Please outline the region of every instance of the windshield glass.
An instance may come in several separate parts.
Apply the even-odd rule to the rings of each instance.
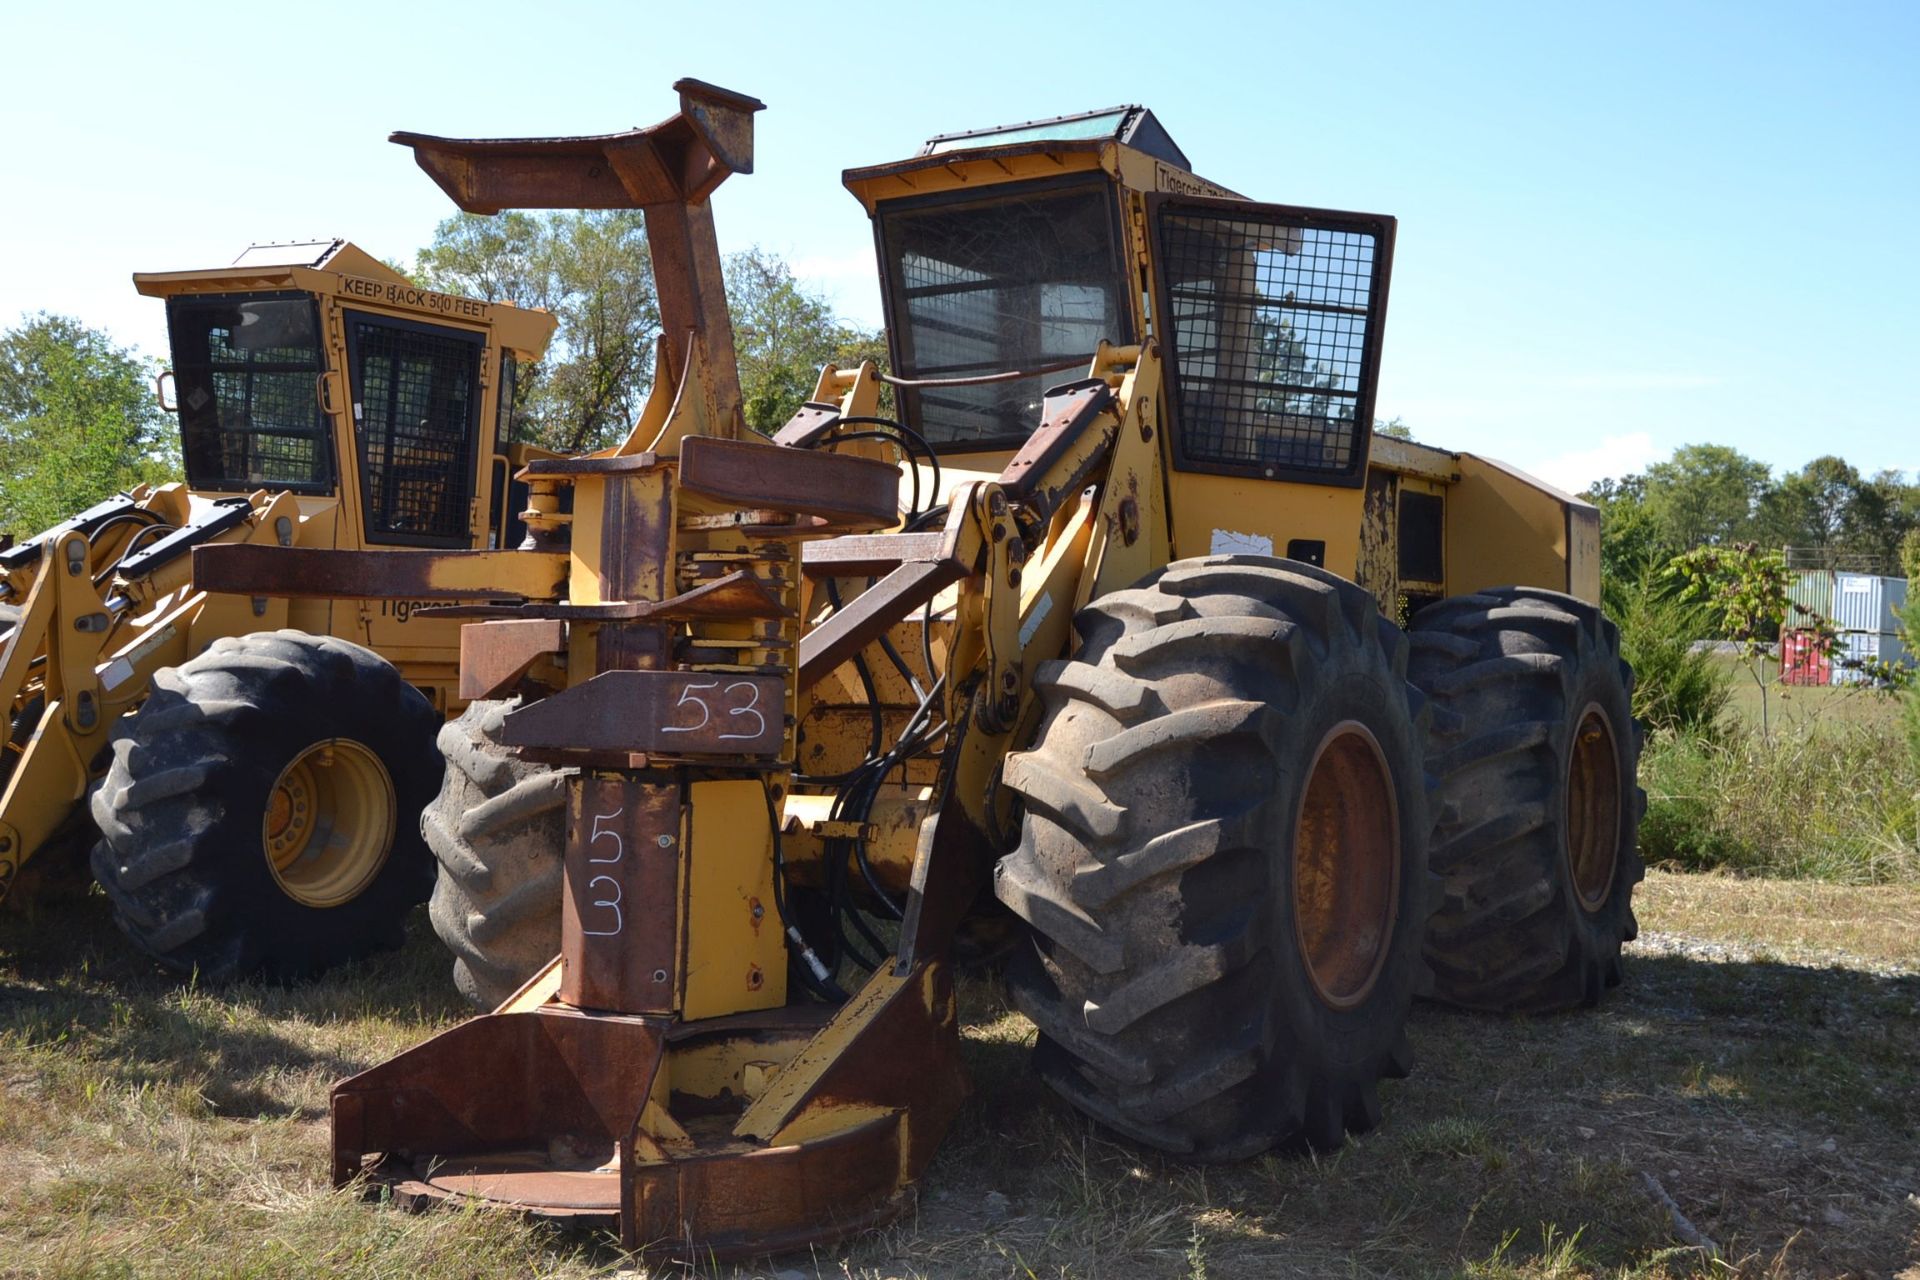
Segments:
[[[323,368],[313,299],[305,294],[233,298],[173,298],[169,304],[169,326],[187,480],[193,488],[216,491],[245,491],[264,486],[319,493],[330,488],[327,424],[320,411],[315,379]]]
[[[1070,358],[1090,357],[1102,337],[1117,344],[1133,341],[1116,238],[1113,191],[1102,178],[1045,187],[1023,187],[973,199],[942,197],[881,207],[881,244],[887,274],[888,314],[899,376],[911,379],[966,377],[1042,366]],[[902,413],[939,450],[1016,447],[1037,426],[1043,389],[1080,376],[1072,369],[1009,382],[971,387],[903,389]]]

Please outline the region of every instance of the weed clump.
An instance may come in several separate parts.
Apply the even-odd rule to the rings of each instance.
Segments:
[[[1606,581],[1603,608],[1621,630],[1622,655],[1634,671],[1633,713],[1647,731],[1712,736],[1720,731],[1732,694],[1730,669],[1695,641],[1710,633],[1712,622],[1703,606],[1682,597],[1650,571],[1635,579]]]
[[[1723,724],[1717,735],[1662,733],[1651,736],[1641,760],[1641,782],[1649,797],[1640,832],[1641,850],[1649,863],[1690,870],[1729,870],[1751,875],[1814,879],[1854,885],[1920,881],[1920,762],[1903,747],[1901,728],[1882,719],[1764,736],[1738,723]]]

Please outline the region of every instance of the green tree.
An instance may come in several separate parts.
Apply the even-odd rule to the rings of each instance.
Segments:
[[[1837,456],[1828,455],[1813,459],[1798,471],[1787,475],[1763,494],[1756,517],[1755,532],[1761,540],[1771,545],[1809,548],[1827,555],[1837,550],[1845,519],[1862,481],[1856,469]]]
[[[1579,496],[1599,508],[1601,526],[1601,565],[1603,582],[1624,586],[1638,583],[1663,566],[1683,548],[1667,541],[1665,530],[1646,503],[1647,477],[1641,474],[1631,474],[1620,479],[1606,478],[1596,482]]]
[[[1402,416],[1396,416],[1390,420],[1375,419],[1374,430],[1377,434],[1400,440],[1410,441],[1414,439],[1411,429],[1406,425]]]
[[[1899,571],[1901,541],[1920,521],[1920,494],[1913,494],[1899,471],[1884,470],[1869,478],[1859,479],[1841,516],[1839,541],[1844,550],[1870,571],[1891,574]]]
[[[826,299],[805,289],[782,259],[757,247],[729,256],[724,264],[745,416],[750,428],[768,434],[778,430],[813,392],[821,368],[830,362],[846,368],[868,359],[885,368],[884,334],[857,329],[841,322]]]
[[[1830,622],[1789,599],[1790,574],[1783,552],[1763,549],[1750,541],[1723,546],[1699,546],[1675,558],[1666,572],[1685,586],[1684,599],[1701,603],[1715,621],[1718,633],[1739,644],[1741,656],[1760,693],[1763,739],[1769,734],[1768,682],[1763,671],[1766,658],[1777,657],[1777,642],[1782,629],[1790,619],[1795,627],[1808,633],[1816,650],[1831,657],[1839,639]]]
[[[515,406],[516,438],[571,454],[616,442],[632,425],[651,383],[653,346],[660,324],[650,258],[639,211],[615,211],[455,215],[437,226],[433,242],[418,255],[418,272],[430,288],[554,312],[559,324],[543,361],[521,371]]]
[[[1683,550],[1704,545],[1728,545],[1754,536],[1756,515],[1772,483],[1769,466],[1726,445],[1696,444],[1679,447],[1669,460],[1651,465],[1646,471],[1645,502],[1664,544]]]
[[[170,419],[159,409],[151,385],[152,363],[74,318],[41,313],[0,335],[0,530],[20,538],[39,532],[120,491],[141,483],[178,479],[180,472],[177,435]]]

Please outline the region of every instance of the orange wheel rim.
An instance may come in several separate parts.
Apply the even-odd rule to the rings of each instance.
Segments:
[[[1316,748],[1297,816],[1293,849],[1293,893],[1296,936],[1316,995],[1331,1008],[1346,1009],[1360,1004],[1373,991],[1390,950],[1398,911],[1400,830],[1396,795],[1385,757],[1373,733],[1358,721],[1345,721],[1331,728]]]
[[[1608,718],[1596,704],[1589,704],[1580,720],[1569,755],[1565,847],[1569,870],[1581,907],[1590,914],[1599,910],[1609,897],[1617,861],[1622,789],[1615,741]]]

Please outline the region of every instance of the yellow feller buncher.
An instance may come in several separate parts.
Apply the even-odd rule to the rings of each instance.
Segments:
[[[210,978],[298,978],[400,941],[403,916],[431,890],[434,864],[417,831],[417,815],[438,789],[443,766],[433,739],[446,714],[458,711],[458,624],[414,616],[408,601],[213,593],[192,577],[190,552],[200,546],[313,548],[351,564],[394,547],[476,550],[522,540],[508,477],[531,454],[505,431],[517,363],[541,355],[555,323],[547,314],[422,290],[352,244],[336,241],[252,246],[227,268],[135,275],[141,293],[166,300],[173,369],[161,377],[162,404],[179,415],[186,483],[136,488],[0,553],[0,703],[11,728],[0,756],[0,899],[94,835],[92,869],[131,940],[169,968]]]
[[[1598,612],[1595,511],[1488,459],[1375,437],[1370,430],[1394,232],[1389,218],[1255,203],[1199,178],[1151,114],[1137,106],[934,140],[915,158],[844,175],[875,224],[898,409],[885,415],[874,368],[826,369],[808,406],[770,441],[744,431],[708,196],[752,160],[752,99],[683,80],[680,113],[654,128],[611,136],[487,141],[396,135],[461,207],[639,207],[645,211],[665,324],[654,394],[626,442],[596,457],[529,464],[531,547],[472,555],[480,576],[559,584],[516,605],[464,606],[462,691],[487,703],[447,731],[449,781],[426,821],[443,859],[442,905],[471,988],[486,993],[528,971],[526,949],[558,951],[493,1010],[335,1087],[334,1178],[380,1186],[405,1203],[482,1201],[561,1219],[616,1223],[627,1245],[745,1254],[835,1238],[899,1213],[961,1103],[953,957],[1010,932],[1012,996],[1039,1028],[1037,1068],[1069,1102],[1133,1141],[1207,1161],[1298,1143],[1327,1148],[1378,1121],[1377,1081],[1411,1068],[1404,1022],[1416,993],[1493,1010],[1556,1008],[1596,999],[1616,978],[1636,879],[1637,741],[1616,631]],[[227,589],[287,591],[308,577],[317,552],[270,549]],[[406,552],[369,570],[423,598],[463,560]],[[512,902],[518,895],[558,906],[558,928]],[[209,548],[204,571],[247,553]]]

